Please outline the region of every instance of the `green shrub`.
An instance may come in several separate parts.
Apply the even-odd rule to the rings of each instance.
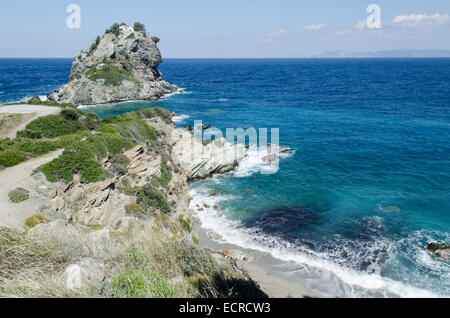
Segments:
[[[135,22],[133,28],[136,32],[140,32],[144,33],[146,32],[145,25],[139,22]]]
[[[132,140],[116,135],[104,133],[97,133],[90,136],[85,140],[74,142],[66,147],[61,156],[46,164],[41,167],[42,172],[45,174],[48,181],[53,182],[63,179],[67,182],[73,181],[73,174],[81,173],[82,182],[94,182],[98,181],[100,176],[105,172],[100,166],[98,160],[105,158],[108,154],[115,155],[134,146]]]
[[[49,100],[43,101],[39,101],[30,99],[29,101],[22,103],[23,104],[37,105],[52,106],[64,108],[75,108],[77,107],[72,104],[68,103],[62,103],[50,101]],[[15,104],[17,104],[16,102]]]
[[[80,112],[75,109],[72,109],[68,108],[70,109],[65,109],[61,110],[60,114],[67,120],[75,121],[79,119],[81,114]]]
[[[64,115],[60,114],[61,115],[51,115],[40,117],[35,120],[31,122],[27,125],[25,130],[17,133],[17,137],[38,138],[54,138],[59,136],[71,134],[76,132],[82,130],[86,129],[86,125],[82,121],[67,119]]]
[[[119,37],[120,33],[120,26],[123,25],[124,25],[124,23],[122,24],[115,23],[108,29],[107,29],[105,33],[111,33],[115,35],[117,37]]]
[[[200,241],[198,237],[199,236],[197,236],[194,234],[193,233],[192,238],[194,243],[198,245]]]
[[[157,140],[157,134],[154,128],[148,125],[135,113],[127,113],[121,117],[119,116],[112,116],[107,118],[102,121],[98,130],[103,132],[114,133],[133,139],[135,142],[140,143],[151,140]]]
[[[150,184],[146,184],[138,190],[136,197],[137,197],[137,203],[145,209],[149,209],[158,210],[164,213],[169,213],[171,210],[169,204],[165,198],[154,186]]]
[[[143,118],[149,118],[160,117],[164,122],[168,124],[172,123],[172,117],[170,112],[166,109],[158,107],[154,107],[152,108],[148,108],[137,111]]]
[[[170,182],[172,178],[172,176],[165,168],[161,168],[161,175],[159,179],[159,182],[161,186],[167,186]]]
[[[128,35],[127,38],[128,39],[134,39],[135,38],[135,34],[133,33],[132,33]]]
[[[40,215],[34,215],[26,219],[24,224],[30,229],[34,227],[39,224],[45,224],[46,222],[45,218]]]
[[[0,165],[6,167],[11,167],[16,165],[26,160],[27,159],[27,155],[23,152],[12,149],[11,150],[1,151],[0,152]]]
[[[88,52],[88,56],[92,54],[94,50],[95,51],[98,47],[99,43],[100,43],[101,39],[98,35],[95,41],[90,47]]]
[[[160,38],[155,36],[152,36],[151,38],[153,42],[155,42],[157,45],[160,41]]]
[[[104,79],[106,85],[113,86],[117,86],[121,84],[125,80],[131,81],[140,86],[143,84],[137,80],[130,72],[125,69],[119,69],[116,65],[111,65],[106,61],[106,65],[99,69],[95,66],[90,69],[86,72],[86,77],[92,81],[96,81],[100,79]]]
[[[29,197],[29,191],[25,189],[20,188],[16,188],[16,189],[9,192],[8,195],[10,201],[14,203],[17,203],[22,202],[28,199]]]
[[[127,169],[130,162],[130,160],[125,155],[121,154],[116,154],[118,155],[113,156],[110,161],[111,165],[109,168],[109,172],[114,175],[123,175],[127,173]]]
[[[20,137],[13,139],[6,139],[0,140],[0,164],[6,167],[13,166],[26,160],[31,157],[37,157],[55,150],[59,149],[90,135],[90,131],[80,131],[74,134],[61,136],[61,137],[53,139],[33,139]]]
[[[122,272],[113,278],[113,295],[117,297],[128,298],[174,298],[178,296],[177,292],[171,288],[163,277],[145,270],[130,270],[130,269]]]

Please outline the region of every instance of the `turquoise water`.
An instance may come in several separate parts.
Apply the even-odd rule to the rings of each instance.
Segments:
[[[178,118],[180,127],[199,119],[223,130],[229,127],[280,128],[280,145],[288,146],[293,150],[281,160],[279,173],[268,175],[258,173],[261,158],[257,150],[249,151],[249,156],[236,172],[191,184],[191,192],[195,197],[193,205],[205,203],[218,204],[220,211],[212,210],[197,214],[205,228],[218,233],[229,242],[267,252],[282,260],[279,270],[303,281],[310,289],[323,296],[450,296],[450,263],[430,256],[423,249],[430,241],[450,242],[450,59],[274,60],[180,60],[170,59],[161,66],[165,79],[183,89],[184,93],[174,95],[162,101],[146,103],[140,102],[88,109],[103,117],[151,106],[161,106],[184,116]],[[6,81],[0,74],[0,101],[14,95],[10,89],[4,89]],[[30,91],[40,92],[34,83],[29,83]],[[219,197],[208,197],[211,192],[219,193]],[[0,59],[0,71],[4,62]]]

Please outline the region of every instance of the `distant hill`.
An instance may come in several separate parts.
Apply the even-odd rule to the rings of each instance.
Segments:
[[[318,55],[307,56],[313,58],[409,58],[432,57],[450,57],[450,50],[436,50],[432,49],[416,50],[402,49],[400,50],[389,50],[383,51],[365,52],[343,51],[331,51],[323,53]],[[297,57],[307,57],[298,55]]]

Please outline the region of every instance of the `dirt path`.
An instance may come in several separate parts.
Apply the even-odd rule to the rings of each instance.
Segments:
[[[48,115],[53,114],[58,114],[62,108],[56,107],[47,106],[31,105],[9,105],[7,106],[0,106],[0,114],[33,114],[33,116],[26,116],[23,121],[22,121],[16,126],[8,130],[2,138],[6,137],[11,138],[15,138],[17,132],[24,129],[27,124],[39,117]]]
[[[59,156],[62,152],[62,150],[56,151],[28,161],[22,163],[16,166],[4,169],[5,170],[0,171],[0,225],[14,226],[20,226],[24,224],[25,219],[37,213],[39,207],[48,202],[48,200],[36,194],[36,189],[30,188],[32,173],[35,169]],[[18,203],[10,203],[8,197],[8,192],[19,187],[30,191],[30,197],[28,200]]]

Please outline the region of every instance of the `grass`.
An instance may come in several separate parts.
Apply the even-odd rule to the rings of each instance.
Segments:
[[[11,202],[15,203],[19,203],[24,201],[28,199],[29,197],[29,191],[25,189],[20,188],[16,188],[8,193],[8,197]]]
[[[35,114],[0,114],[0,138],[2,138],[2,136],[6,136],[10,131],[22,123],[33,118]]]
[[[169,286],[165,278],[161,276],[142,269],[139,271],[130,269],[122,272],[113,278],[113,295],[122,298],[173,298],[178,297],[177,292]]]
[[[127,214],[131,214],[140,215],[144,214],[144,212],[140,205],[136,203],[133,203],[125,205],[125,209]]]
[[[56,240],[50,235],[37,241],[32,239],[26,233],[7,228],[0,228],[0,297],[248,297],[265,297],[264,293],[252,282],[240,279],[238,275],[230,270],[226,271],[206,252],[177,236],[159,227],[143,224],[132,238],[115,237],[111,243],[115,248],[108,248],[108,254],[99,254],[90,249],[86,249],[83,243],[63,236]],[[83,257],[91,257],[105,265],[106,279],[97,286],[84,286],[80,289],[70,290],[66,287],[63,274],[68,265],[76,263]]]
[[[185,231],[190,232],[192,231],[192,227],[191,220],[190,218],[184,218],[180,216],[179,219],[179,221]]]

